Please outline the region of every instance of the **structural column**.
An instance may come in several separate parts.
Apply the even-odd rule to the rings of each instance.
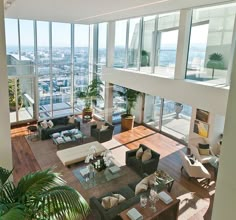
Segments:
[[[1,35],[0,40],[0,90],[0,101],[1,105],[0,110],[0,122],[1,120],[0,127],[0,138],[1,142],[0,147],[0,166],[8,169],[12,169],[13,165],[12,164],[12,152],[10,134],[10,125],[9,108],[8,87],[7,65],[6,56],[5,30],[4,25],[4,1],[0,1],[0,31]]]
[[[216,192],[213,209],[212,219],[216,220],[229,219],[235,219],[236,190],[236,180],[235,163],[236,149],[235,144],[236,118],[235,113],[236,115],[236,104],[235,100],[236,96],[236,50],[234,50],[232,68],[231,82],[228,100],[228,102],[225,120],[224,134],[219,164],[218,177],[217,176]]]
[[[185,77],[185,73],[188,59],[188,48],[190,36],[191,22],[191,17],[192,11],[189,9],[184,9],[180,11],[180,15],[179,30],[177,48],[176,61],[175,74],[174,78],[177,79],[184,79]]]
[[[114,63],[114,53],[115,35],[115,22],[113,21],[108,23],[107,34],[107,67],[108,67],[112,68]],[[113,85],[108,82],[106,82],[105,85],[105,107],[104,105],[105,111],[105,120],[110,121],[108,122],[112,123],[113,103]]]

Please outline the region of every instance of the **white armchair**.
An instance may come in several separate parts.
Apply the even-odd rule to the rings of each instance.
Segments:
[[[205,139],[201,138],[194,138],[189,140],[189,148],[191,151],[191,155],[192,153],[196,160],[197,160],[203,164],[209,163],[209,162],[214,156],[214,154],[211,145],[209,148],[209,155],[201,155],[199,152],[199,143],[203,144],[207,144],[207,141]]]
[[[201,155],[199,152],[199,150],[197,146],[190,146],[191,153],[192,153],[196,160],[197,160],[201,163],[204,164],[209,163],[209,161],[215,156],[211,154],[211,150],[210,149],[210,154],[208,155]]]
[[[211,178],[211,174],[208,171],[203,165],[203,164],[198,161],[195,161],[192,165],[187,155],[181,151],[179,152],[182,163],[181,172],[183,169],[184,168],[187,173],[189,177],[200,178],[204,178],[208,179],[208,183],[209,182]]]

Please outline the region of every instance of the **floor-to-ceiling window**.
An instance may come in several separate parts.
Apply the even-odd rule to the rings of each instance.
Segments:
[[[54,117],[64,115],[73,114],[71,95],[72,76],[71,75],[71,25],[63,23],[54,23],[53,21],[52,26],[52,67],[51,71],[52,78],[51,82],[52,94],[52,105],[47,105],[49,106],[43,105],[44,108],[52,109],[52,115],[49,115]]]
[[[74,76],[74,112],[77,113],[82,112],[84,105],[84,100],[79,99],[75,93],[79,90],[83,90],[87,87],[89,80],[89,68],[88,64],[89,60],[89,26],[87,25],[75,24],[74,27],[74,70],[73,68]]]
[[[127,20],[122,20],[120,21],[116,21],[115,26],[115,37],[114,54],[114,64],[113,66],[117,68],[124,68],[126,63],[126,49],[127,25]]]
[[[192,110],[191,106],[186,105],[182,103],[180,103],[165,99],[164,102],[162,117],[162,125],[161,130],[166,133],[180,140],[183,140],[184,142],[188,142],[189,133],[191,120]]]
[[[11,123],[28,120],[35,118],[34,91],[35,84],[34,75],[34,63],[35,59],[34,52],[34,34],[33,21],[23,20],[9,19],[5,19],[6,35],[7,62],[9,81],[9,97],[10,115],[10,119]]]
[[[145,94],[144,115],[144,123],[153,128],[161,131],[167,134],[185,142],[188,142],[189,132],[191,120],[192,110],[191,106],[158,97]]]
[[[129,19],[129,27],[128,44],[128,48],[127,67],[133,69],[138,69],[139,57],[140,51],[140,23],[141,19],[139,18]]]
[[[231,3],[233,4],[220,5],[209,7],[194,9],[192,15],[192,23],[188,59],[188,63],[186,73],[186,79],[189,79],[199,81],[207,81],[207,83],[216,84],[223,84],[226,82],[228,67],[230,61],[232,40],[234,25],[236,9],[236,3]]]
[[[35,118],[46,118],[72,114],[81,112],[79,105],[80,101],[77,102],[76,94],[75,92],[77,87],[85,87],[88,83],[88,77],[89,73],[88,69],[89,47],[89,25],[74,25],[65,23],[26,20],[10,19],[5,19],[6,33],[7,57],[8,71],[10,87],[9,94],[12,93],[15,97],[20,95],[22,98],[23,105],[16,106],[11,108],[11,122],[17,122]],[[18,98],[18,104],[21,103],[21,98]],[[36,73],[38,81],[36,83]],[[35,115],[36,111],[40,115]],[[39,84],[36,87],[35,83]]]
[[[102,66],[104,66],[106,65],[107,47],[107,23],[99,23],[98,26],[98,35],[97,33],[98,38],[97,59],[97,67],[94,75],[93,78],[98,78],[103,84],[97,88],[100,88],[100,90],[98,90],[100,95],[100,98],[99,95],[95,101],[94,99],[94,113],[99,116],[99,117],[104,118],[104,109],[105,89],[105,82],[102,82],[100,77],[101,77]]]
[[[179,18],[179,12],[172,12],[174,13],[162,14],[158,15],[157,25],[156,36],[156,45],[155,62],[155,66],[154,73],[160,76],[164,77],[173,78],[174,76],[175,69],[176,55],[178,36]]]
[[[147,73],[151,73],[152,71],[151,65],[152,60],[154,57],[154,50],[153,50],[155,43],[155,20],[156,16],[148,16],[143,18],[143,24],[142,39],[141,54],[140,67],[140,71],[146,72]]]
[[[148,125],[155,128],[155,129],[160,130],[160,125],[161,127],[160,121],[160,117],[162,110],[162,100],[160,97],[154,96],[152,96],[147,94],[145,95],[144,112],[144,120],[143,122]]]

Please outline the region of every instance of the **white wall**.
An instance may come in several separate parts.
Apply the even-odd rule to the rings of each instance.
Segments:
[[[194,108],[198,108],[203,109],[210,112],[214,114],[225,115],[228,97],[228,88],[218,88],[206,85],[202,85],[197,82],[195,83],[191,83],[186,80],[178,80],[158,77],[157,75],[141,73],[136,71],[117,69],[104,67],[102,71],[102,79],[111,83],[126,87],[149,94],[155,96],[159,96],[171,100],[189,105]]]
[[[224,133],[224,127],[225,117],[221,115],[216,114],[212,112],[209,112],[209,116],[207,124],[209,124],[209,128],[208,137],[206,138],[202,137],[196,133],[194,131],[193,133],[194,122],[196,118],[196,112],[197,108],[193,108],[192,110],[192,114],[190,126],[189,137],[189,146],[192,145],[194,145],[198,143],[198,139],[201,142],[200,140],[203,139],[208,143],[209,143],[212,145],[216,144],[219,140],[219,138],[220,134]],[[204,108],[203,110],[205,110]]]
[[[1,35],[0,40],[0,80],[1,84],[0,89],[0,101],[1,105],[0,110],[0,141],[1,139],[0,148],[0,166],[8,169],[12,169],[13,165],[12,164],[12,151],[11,147],[10,130],[10,123],[8,93],[8,80],[6,62],[6,54],[5,39],[4,20],[4,16],[3,1],[0,1],[0,31]]]
[[[225,121],[224,135],[223,140],[223,144],[221,149],[220,164],[218,172],[218,175],[216,187],[216,193],[214,201],[213,211],[212,218],[214,220],[231,219],[235,219],[236,190],[236,178],[235,165],[236,149],[235,145],[236,139],[235,135],[236,127],[236,116],[235,118],[236,110],[236,104],[235,100],[236,94],[236,51],[234,51],[233,62],[232,74],[231,81],[231,88],[229,93],[229,97]]]

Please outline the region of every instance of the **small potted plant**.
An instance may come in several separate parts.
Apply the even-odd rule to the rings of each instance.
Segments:
[[[121,115],[121,124],[122,130],[129,130],[133,129],[135,116],[131,114],[131,110],[134,108],[138,97],[141,93],[141,92],[133,90],[128,88],[124,88],[123,91],[119,91],[118,94],[121,96],[123,96],[126,102],[126,113]]]
[[[97,99],[103,99],[103,98],[100,93],[103,91],[102,85],[103,85],[102,81],[97,77],[98,78],[93,79],[90,84],[86,87],[84,91],[81,91],[80,89],[76,91],[76,95],[77,97],[85,100],[85,107],[82,114],[83,119],[91,119],[92,117],[93,110],[92,108],[92,104],[94,101],[95,103]]]

